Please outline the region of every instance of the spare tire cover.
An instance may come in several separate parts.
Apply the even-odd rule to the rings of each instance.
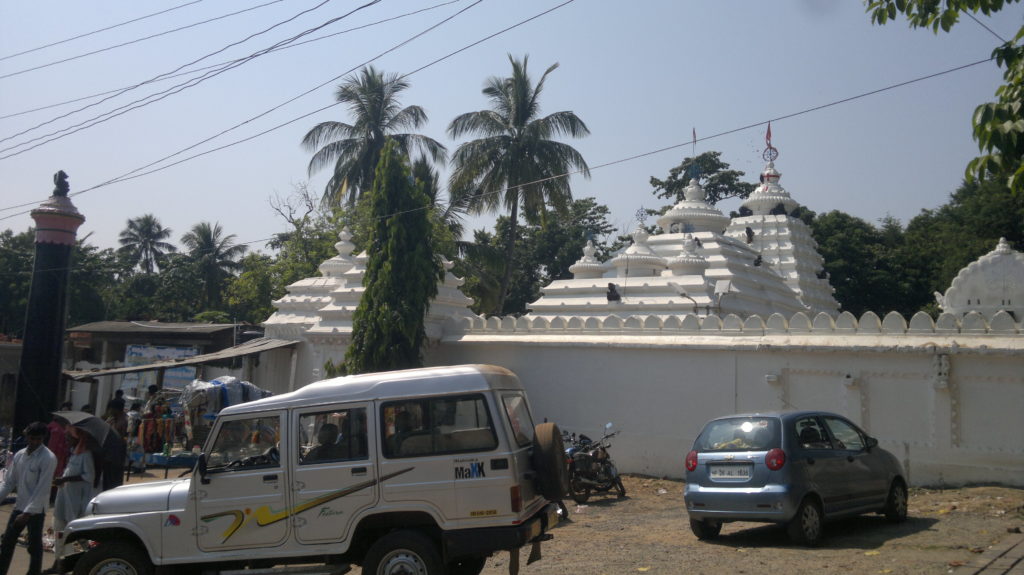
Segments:
[[[535,428],[533,447],[533,462],[537,477],[537,483],[538,491],[546,498],[551,501],[561,501],[568,490],[568,475],[564,453],[564,447],[560,430],[556,424],[551,422],[538,424]]]

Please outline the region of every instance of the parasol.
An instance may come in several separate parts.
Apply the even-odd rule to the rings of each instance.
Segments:
[[[89,413],[80,411],[56,411],[52,415],[67,421],[72,425],[85,431],[95,439],[98,445],[106,447],[107,438],[113,430],[108,424],[98,417]]]

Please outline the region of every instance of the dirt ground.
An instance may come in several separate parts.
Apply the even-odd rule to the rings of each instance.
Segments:
[[[660,574],[699,573],[715,574],[784,572],[790,574],[854,573],[867,574],[966,573],[968,569],[957,570],[1014,530],[1024,529],[1024,490],[1001,487],[975,487],[939,490],[915,488],[910,491],[909,520],[899,525],[890,524],[880,515],[868,515],[827,524],[823,545],[814,549],[792,545],[781,527],[754,523],[726,523],[719,538],[708,543],[697,540],[690,530],[682,498],[682,482],[626,476],[627,498],[620,500],[613,495],[593,496],[585,507],[567,500],[571,518],[553,531],[554,539],[543,544],[543,560],[527,566],[525,549],[521,554],[522,575],[615,574],[635,573]],[[489,558],[483,574],[508,574],[508,553]]]

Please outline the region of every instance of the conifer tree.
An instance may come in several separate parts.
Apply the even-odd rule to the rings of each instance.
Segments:
[[[373,219],[372,232],[367,248],[369,255],[364,282],[365,291],[354,315],[352,341],[347,351],[345,360],[347,373],[352,374],[410,368],[421,366],[421,348],[425,338],[424,319],[431,300],[437,295],[437,283],[443,276],[443,268],[432,248],[429,200],[422,183],[412,178],[408,162],[394,141],[389,141],[382,151],[371,190],[367,199]]]

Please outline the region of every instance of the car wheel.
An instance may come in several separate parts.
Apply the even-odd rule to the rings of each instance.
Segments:
[[[615,484],[617,492],[619,498],[624,498],[626,495],[626,490],[620,476],[615,479]]]
[[[722,522],[714,522],[706,520],[702,520],[690,519],[690,526],[692,531],[697,538],[701,540],[707,540],[716,538],[720,534],[722,526]]]
[[[884,510],[884,514],[887,520],[891,522],[898,523],[905,521],[907,517],[908,507],[908,496],[906,488],[901,481],[895,480],[891,486],[887,498]]]
[[[402,530],[390,533],[377,540],[367,552],[362,565],[362,573],[369,575],[440,575],[446,572],[435,544],[425,536],[415,531]]]
[[[570,495],[575,502],[580,505],[584,504],[588,501],[590,494],[590,488],[586,485],[574,474],[573,474],[569,481],[569,491]]]
[[[823,519],[821,509],[816,501],[809,497],[801,502],[796,514],[787,527],[789,537],[796,543],[809,546],[816,546],[821,540],[823,533]]]
[[[448,575],[479,575],[482,571],[486,563],[487,557],[468,557],[453,561],[448,564]]]
[[[98,546],[89,550],[79,559],[74,568],[74,575],[152,575],[154,569],[147,554],[136,545],[118,542],[103,542]]]
[[[556,424],[549,422],[539,424],[535,427],[533,451],[533,461],[538,480],[538,490],[548,501],[557,501],[563,498],[568,489],[567,469],[564,458],[564,448],[561,433]]]

